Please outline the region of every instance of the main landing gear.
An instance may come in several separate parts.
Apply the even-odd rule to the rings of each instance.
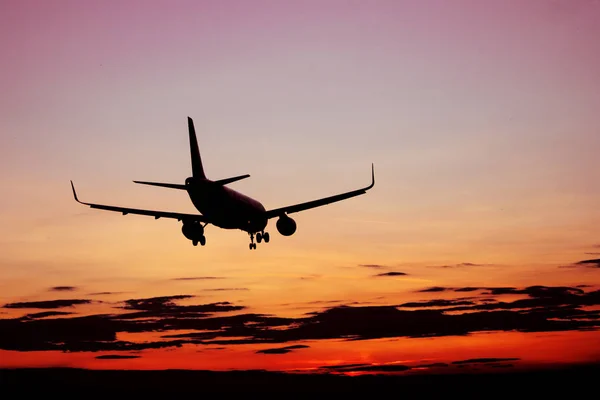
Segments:
[[[192,242],[193,246],[197,246],[199,242],[202,245],[200,246],[205,246],[206,242],[206,237],[203,235],[199,237],[199,240],[193,240]]]
[[[264,240],[265,243],[268,243],[270,239],[269,233],[267,232],[259,232],[257,233],[256,234],[256,240],[259,244],[260,243]],[[251,242],[249,245],[249,249],[251,250],[256,249],[256,243],[254,243],[254,233],[250,233],[250,236]]]

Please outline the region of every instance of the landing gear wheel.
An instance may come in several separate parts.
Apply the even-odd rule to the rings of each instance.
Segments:
[[[249,245],[249,250],[256,249],[256,244],[254,242],[254,233],[249,233],[251,242]],[[259,234],[261,233],[257,234],[257,241],[258,239],[258,235],[261,235]],[[259,241],[260,243],[260,240]]]
[[[193,246],[197,246],[198,245],[198,241],[197,240],[193,240],[192,242]]]
[[[265,232],[262,236],[266,244],[267,243],[268,243],[270,239],[270,236],[268,232]]]
[[[263,236],[260,232],[256,234],[256,240],[258,243],[262,243],[261,242],[263,238]]]
[[[199,241],[200,241],[201,246],[205,246],[206,242],[206,238],[203,234],[203,236],[201,236]]]

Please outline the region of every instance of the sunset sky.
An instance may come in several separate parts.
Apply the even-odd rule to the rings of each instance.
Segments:
[[[95,368],[261,369],[358,373],[540,365],[600,361],[600,225],[600,0],[463,0],[149,1],[3,0],[0,9],[0,367],[63,366]],[[133,184],[132,180],[182,183],[191,173],[186,117],[193,117],[205,170],[211,180],[249,173],[252,177],[230,185],[271,209],[368,186],[371,162],[375,165],[376,186],[364,196],[292,215],[299,227],[292,237],[281,237],[270,220],[271,241],[249,252],[247,233],[206,227],[207,245],[195,247],[181,234],[181,222],[90,209],[73,201],[69,180],[73,180],[82,201],[167,211],[197,213],[185,192]]]

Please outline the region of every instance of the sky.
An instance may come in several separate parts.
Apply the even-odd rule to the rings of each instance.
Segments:
[[[351,373],[498,369],[600,361],[599,313],[600,309],[600,130],[600,49],[599,0],[457,1],[345,0],[286,2],[272,0],[190,1],[1,1],[0,6],[0,185],[0,365],[146,369],[259,369]],[[195,247],[182,235],[180,222],[90,209],[74,202],[68,180],[73,180],[82,201],[168,211],[197,213],[185,192],[133,184],[133,180],[181,183],[191,174],[186,117],[194,119],[205,170],[211,180],[249,173],[252,177],[229,185],[272,209],[368,186],[371,162],[375,164],[375,187],[363,196],[293,215],[299,230],[291,237],[280,236],[270,220],[271,241],[249,252],[246,232],[206,227],[207,245]]]

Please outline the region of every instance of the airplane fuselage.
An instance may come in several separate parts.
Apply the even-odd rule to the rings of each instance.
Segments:
[[[230,188],[207,179],[199,179],[189,177],[185,183],[187,192],[193,204],[200,213],[210,219],[212,224],[224,229],[239,229],[251,233],[263,231],[267,225],[267,219],[265,215],[265,208],[260,202]]]

